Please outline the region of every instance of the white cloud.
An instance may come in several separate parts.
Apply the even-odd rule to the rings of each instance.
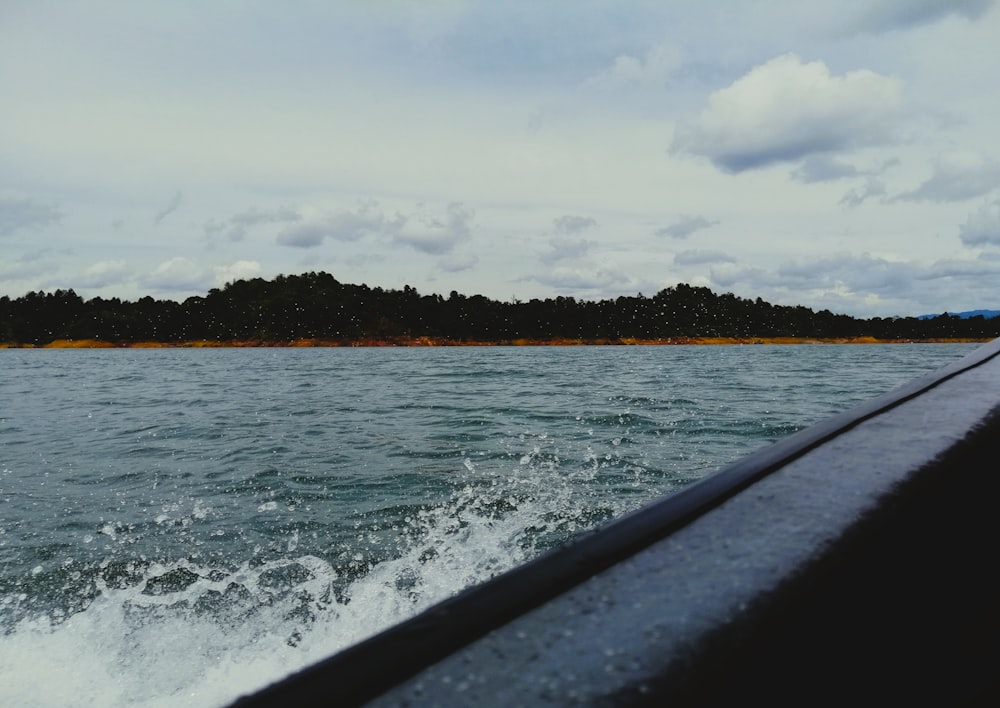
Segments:
[[[234,281],[254,278],[261,274],[261,266],[257,261],[241,260],[228,265],[219,266],[213,267],[216,285],[222,285]]]
[[[212,287],[219,286],[236,280],[252,278],[261,275],[261,266],[257,261],[247,260],[239,260],[227,265],[208,266],[192,258],[175,257],[160,263],[149,272],[139,277],[138,282],[143,288],[170,294],[204,293]]]
[[[407,219],[402,228],[395,230],[394,241],[405,244],[425,253],[438,255],[449,252],[458,244],[469,239],[471,235],[471,222],[475,214],[473,210],[460,203],[454,202],[447,205],[444,216],[434,216],[421,213]]]
[[[451,251],[455,246],[471,238],[471,225],[475,211],[458,202],[449,203],[441,213],[432,213],[421,205],[412,213],[397,212],[391,217],[387,217],[377,200],[366,200],[353,210],[339,210],[331,214],[302,219],[281,231],[277,237],[278,244],[300,248],[316,248],[328,239],[344,242],[355,242],[367,236],[390,238],[395,242],[429,254],[440,255]],[[279,215],[286,221],[292,212],[283,212]]]
[[[902,81],[867,70],[850,71],[842,76],[833,76],[822,61],[805,63],[793,54],[785,54],[756,67],[729,86],[712,94],[705,109],[694,124],[680,126],[672,148],[674,152],[705,156],[717,167],[727,172],[736,173],[777,163],[798,161],[811,155],[885,143],[891,140],[900,116]]]
[[[997,279],[976,265],[948,262],[972,251],[1000,254],[992,226],[1000,190],[996,64],[1000,19],[997,2],[908,0],[651,2],[513,3],[455,0],[446,8],[401,0],[390,3],[301,3],[295,11],[262,2],[235,16],[216,3],[60,4],[62,22],[53,22],[45,3],[24,3],[0,25],[0,83],[4,96],[0,156],[0,294],[19,296],[32,289],[106,283],[99,295],[135,299],[186,282],[192,295],[243,274],[274,275],[324,269],[342,280],[393,289],[407,282],[424,292],[447,280],[445,289],[503,299],[571,295],[591,298],[655,291],[674,282],[731,283],[743,296],[854,309],[856,314],[972,309],[995,296]],[[780,270],[785,260],[823,266],[801,277]],[[948,167],[961,145],[980,153],[964,167]],[[452,202],[476,215],[448,212]],[[839,251],[861,260],[837,261]]]
[[[961,241],[968,246],[1000,246],[1000,199],[989,204],[985,204],[968,217],[967,221],[960,227],[959,233]]]
[[[683,215],[676,221],[668,226],[657,229],[654,233],[658,236],[679,239],[686,238],[696,231],[702,230],[719,224],[719,220],[710,220],[702,216],[695,216]]]
[[[203,266],[195,259],[184,257],[174,257],[157,265],[153,270],[139,278],[139,282],[143,287],[159,291],[201,291],[206,290],[214,284],[214,278],[211,270]]]
[[[309,219],[294,220],[298,222],[282,230],[276,239],[279,244],[301,248],[310,248],[317,247],[327,238],[339,241],[356,241],[367,235],[396,231],[406,219],[398,216],[394,219],[390,220],[385,217],[377,202],[372,200],[363,202],[355,210],[341,210],[328,215]]]
[[[677,47],[663,44],[652,47],[647,51],[644,57],[622,54],[616,57],[611,67],[584,81],[584,87],[606,90],[633,86],[659,88],[665,86],[668,80],[681,64],[681,53]]]
[[[132,270],[124,260],[117,259],[96,262],[89,266],[79,279],[80,286],[97,289],[115,285],[119,285],[132,279]]]

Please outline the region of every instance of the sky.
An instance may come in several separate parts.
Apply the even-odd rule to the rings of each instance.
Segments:
[[[481,294],[502,301],[565,296],[589,300],[654,293],[678,283],[860,317],[904,316],[1000,307],[1000,13],[999,0],[339,0],[170,0],[0,0],[0,296],[71,288],[84,297],[186,299],[237,279],[326,270],[342,282],[437,293]]]

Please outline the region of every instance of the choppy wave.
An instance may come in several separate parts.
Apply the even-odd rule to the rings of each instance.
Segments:
[[[142,554],[115,554],[116,559],[82,564],[66,560],[48,569],[41,563],[20,580],[6,584],[0,606],[0,674],[5,678],[0,694],[13,705],[210,705],[222,703],[400,621],[432,603],[494,575],[620,512],[623,505],[612,498],[581,505],[575,485],[596,475],[605,462],[594,457],[589,467],[563,475],[558,458],[535,449],[520,458],[504,477],[479,473],[471,459],[462,460],[466,482],[442,505],[393,504],[361,514],[353,523],[353,541],[322,558],[299,551],[309,526],[290,528],[278,537],[286,552],[283,558],[155,561]],[[146,547],[159,530],[109,523],[100,530],[101,539],[129,548]],[[189,527],[211,512],[196,505],[190,516],[157,515],[155,525],[176,531]],[[258,506],[260,514],[275,513],[284,502],[271,500]],[[58,667],[58,686],[45,675]]]
[[[679,489],[744,453],[961,355],[969,346],[597,349],[248,350],[2,351],[6,374],[0,381],[0,400],[18,402],[0,416],[0,703],[15,705],[220,705],[376,632],[474,583],[478,583],[658,495]]]

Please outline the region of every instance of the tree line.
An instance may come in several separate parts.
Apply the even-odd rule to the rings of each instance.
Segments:
[[[981,316],[966,318],[945,314],[932,318],[899,317],[860,319],[824,310],[817,312],[802,306],[781,306],[684,284],[666,288],[648,298],[641,294],[594,301],[563,297],[503,302],[476,295],[423,295],[408,285],[399,290],[342,283],[326,272],[238,280],[182,302],[144,297],[135,301],[96,297],[86,301],[72,290],[30,292],[19,298],[0,297],[0,343],[40,346],[58,340],[94,340],[117,344],[144,342],[180,343],[193,341],[283,343],[309,339],[334,343],[399,342],[425,337],[438,341],[498,343],[563,340],[590,342],[673,339],[691,337],[776,338],[846,338],[869,337],[888,340],[956,338],[994,338],[1000,336],[1000,317],[987,319]]]

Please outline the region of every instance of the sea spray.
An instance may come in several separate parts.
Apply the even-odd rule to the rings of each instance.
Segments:
[[[338,554],[327,560],[311,555],[290,555],[284,559],[206,566],[187,558],[167,563],[142,560],[105,562],[83,571],[90,583],[81,583],[81,606],[27,613],[15,595],[4,600],[4,636],[0,638],[0,671],[5,676],[4,697],[20,705],[124,705],[147,706],[220,704],[354,643],[472,585],[491,578],[620,510],[612,499],[587,506],[578,496],[577,485],[592,480],[609,462],[594,455],[568,470],[558,457],[533,441],[530,448],[503,468],[484,473],[467,457],[460,466],[465,482],[445,504],[407,509],[403,516],[383,510],[367,514],[378,522],[357,521],[357,552]],[[61,664],[58,686],[51,687],[40,672]],[[104,529],[107,538],[120,541],[119,528]],[[195,504],[199,515],[207,516],[204,505]],[[287,548],[296,548],[291,536]]]
[[[661,494],[679,489],[738,456],[963,354],[970,346],[881,347],[607,348],[363,350],[173,350],[3,351],[5,377],[0,378],[0,601],[0,704],[24,706],[218,706],[364,638]]]

